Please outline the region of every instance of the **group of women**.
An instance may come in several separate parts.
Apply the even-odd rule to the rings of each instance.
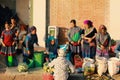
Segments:
[[[5,24],[5,28],[2,32],[1,37],[1,42],[2,46],[0,51],[0,55],[1,54],[5,55],[5,61],[7,66],[11,66],[7,63],[9,63],[8,60],[9,60],[9,56],[12,56],[13,60],[12,64],[13,66],[17,66],[18,64],[18,59],[16,58],[17,54],[19,57],[19,54],[23,53],[23,62],[27,62],[25,63],[29,64],[29,59],[32,59],[33,58],[34,48],[34,44],[35,42],[38,46],[38,41],[36,33],[36,27],[32,26],[29,30],[29,33],[27,29],[24,25],[18,25],[14,17],[12,17],[10,23],[8,22],[10,21],[6,21]]]
[[[111,44],[111,38],[108,32],[107,33],[107,29],[105,25],[100,25],[99,28],[98,33],[95,27],[93,26],[93,22],[90,20],[85,20],[84,23],[84,29],[81,28],[76,25],[76,20],[71,20],[70,23],[71,26],[68,32],[68,38],[70,46],[70,50],[72,53],[72,63],[74,63],[74,55],[78,54],[83,58],[87,57],[91,58],[95,58],[95,56],[102,56],[108,58],[109,58],[109,56],[108,52],[110,48]]]

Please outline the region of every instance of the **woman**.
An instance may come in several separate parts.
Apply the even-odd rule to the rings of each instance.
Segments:
[[[83,31],[81,28],[76,25],[76,20],[71,20],[70,23],[71,27],[68,32],[68,38],[70,45],[70,50],[72,53],[72,59],[71,60],[74,65],[74,55],[77,54],[81,56],[80,52],[81,54],[81,43],[80,45],[81,41],[81,35]]]
[[[36,32],[36,27],[32,26],[30,29],[30,33],[26,36],[25,41],[24,40],[23,44],[25,48],[24,47],[24,51],[23,58],[24,56],[23,62],[27,62],[25,63],[29,64],[29,59],[33,59],[34,47],[35,42],[38,46],[38,40]]]
[[[15,47],[14,46],[15,42],[14,37],[15,39],[14,33],[10,30],[10,26],[7,21],[5,24],[5,29],[6,30],[2,31],[1,37],[1,41],[2,45],[1,52],[0,53],[5,55],[6,57],[6,61],[5,59],[7,66],[9,66],[8,63],[8,56],[14,56],[15,54]]]
[[[55,58],[57,57],[58,42],[57,39],[54,38],[54,36],[49,36],[47,43],[47,53],[49,53],[45,55],[45,58],[48,58],[48,56],[50,61],[51,61]]]
[[[110,48],[111,44],[111,38],[108,32],[107,33],[107,29],[104,25],[100,25],[99,29],[99,33],[97,34],[96,39],[97,45],[96,56],[102,56],[106,58],[109,58],[109,56],[108,52]]]
[[[94,58],[95,57],[96,47],[96,40],[95,39],[97,31],[93,26],[93,25],[92,21],[88,20],[85,20],[84,22],[85,30],[84,28],[84,33],[82,37],[82,57],[85,58],[85,57]]]

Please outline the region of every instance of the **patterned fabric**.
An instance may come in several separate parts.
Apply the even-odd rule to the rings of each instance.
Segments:
[[[1,52],[0,53],[6,56],[14,56],[16,52],[15,51],[15,47],[13,46],[7,47],[3,47],[2,45]]]
[[[96,37],[97,46],[96,55],[99,56],[103,56],[107,58],[109,57],[108,51],[110,46],[111,46],[111,38],[108,32],[106,35],[101,35],[103,34],[98,33]],[[101,49],[101,45],[105,47],[105,49]]]
[[[7,46],[11,46],[14,40],[14,35],[12,31],[10,30],[4,30],[1,35],[1,38],[5,45]]]
[[[82,47],[81,45],[82,49],[82,57],[85,58],[85,57],[94,58],[96,53],[96,40],[94,38],[91,42],[91,43],[88,42],[87,40],[83,39],[82,42]],[[97,32],[97,31],[94,27],[90,27],[92,28],[86,29],[84,31],[84,36],[88,38],[92,38]],[[95,44],[91,46],[90,44],[93,44]]]
[[[25,39],[24,44],[26,48],[26,50],[34,49],[33,48],[34,43],[38,44],[38,39],[36,33],[35,35],[29,34],[28,34]]]
[[[71,60],[74,65],[74,59],[73,59],[75,54],[78,53],[76,54],[80,54],[81,50],[81,46],[82,45],[78,44],[78,40],[79,42],[81,40],[81,36],[83,33],[83,31],[80,27],[76,26],[77,27],[72,27],[68,32],[68,38],[69,42],[73,41],[75,43],[73,44],[70,43],[69,48],[72,53],[72,59]]]
[[[54,79],[57,80],[67,80],[68,78],[68,71],[67,71],[69,67],[72,73],[74,72],[74,68],[72,64],[67,60],[66,61],[65,57],[59,57],[55,59],[50,63],[49,62],[49,66],[52,67],[54,66]]]
[[[2,46],[1,51],[0,53],[5,55],[6,56],[11,56],[15,55],[15,48],[16,47],[12,46],[12,44],[14,41],[14,35],[12,31],[10,30],[6,31],[5,29],[2,33],[1,38],[6,47]]]
[[[68,32],[67,37],[68,35],[68,40],[71,41],[76,42],[81,39],[81,36],[80,36],[82,33],[82,29],[79,27],[78,26],[71,28]],[[76,35],[77,33],[77,36],[76,40],[77,38],[77,41],[72,38],[75,37],[76,37],[75,34]],[[79,36],[78,34],[79,33]],[[79,37],[79,38],[78,39],[78,37]]]

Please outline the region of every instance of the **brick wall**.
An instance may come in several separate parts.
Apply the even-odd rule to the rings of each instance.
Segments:
[[[49,25],[55,25],[60,27],[69,28],[68,25],[69,27],[69,23],[71,19],[76,19],[77,21],[77,25],[83,27],[83,21],[87,19],[89,19],[93,21],[95,27],[96,27],[97,29],[100,24],[106,24],[104,25],[109,26],[109,0],[50,0],[50,10],[49,14],[50,20]],[[63,34],[65,33],[60,33]]]

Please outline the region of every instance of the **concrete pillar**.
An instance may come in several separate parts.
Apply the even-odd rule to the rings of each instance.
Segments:
[[[46,0],[33,0],[33,25],[37,27],[37,31],[39,43],[40,46],[45,47],[45,42],[46,28]]]

